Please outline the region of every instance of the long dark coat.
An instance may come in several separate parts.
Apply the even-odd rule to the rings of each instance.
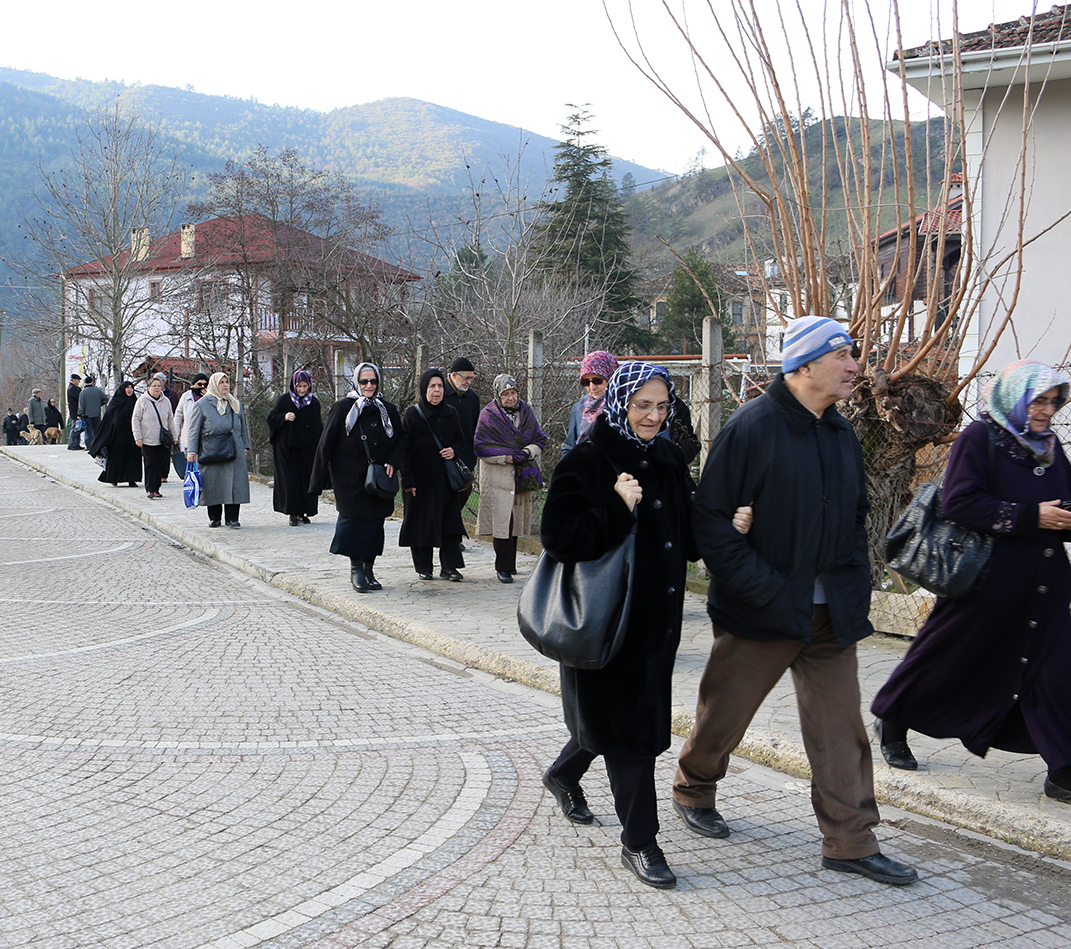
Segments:
[[[296,409],[289,392],[281,395],[269,413],[267,419],[273,451],[274,473],[273,507],[275,511],[290,515],[315,515],[318,511],[318,496],[309,490],[315,452],[323,430],[323,425],[320,402],[314,396],[308,405]],[[285,414],[295,412],[295,421],[286,422]]]
[[[562,562],[597,559],[625,538],[633,525],[637,525],[635,579],[628,627],[622,650],[605,669],[594,671],[561,667],[562,699],[566,726],[582,748],[596,754],[632,758],[654,757],[670,746],[672,672],[681,629],[687,560],[695,556],[689,537],[690,488],[681,451],[669,439],[655,438],[646,451],[611,428],[604,415],[599,417],[588,438],[562,459],[553,473],[543,511],[541,537],[545,551]],[[623,470],[638,478],[644,493],[634,515],[612,487]]]
[[[333,486],[336,509],[342,517],[366,520],[382,520],[392,515],[395,500],[380,498],[363,491],[368,462],[362,442],[363,435],[373,462],[401,468],[402,456],[401,420],[394,403],[384,402],[393,431],[393,436],[387,436],[378,407],[367,404],[349,435],[345,430],[345,420],[356,399],[347,397],[334,404],[316,450],[309,488],[316,493]]]
[[[445,464],[429,428],[430,424],[443,447],[452,447],[461,458],[464,438],[457,411],[441,402],[429,415],[425,409],[427,423],[415,406],[408,408],[401,424],[403,447],[400,484],[403,489],[416,487],[416,496],[403,494],[404,517],[399,536],[399,545],[403,547],[441,547],[443,536],[467,536],[462,519],[458,494],[450,490],[446,480]]]
[[[1041,754],[1051,769],[1071,765],[1071,691],[1068,687],[1068,671],[1071,667],[1071,568],[1062,543],[1071,533],[1038,529],[1038,504],[1042,501],[1071,498],[1071,468],[1059,444],[1053,465],[1039,469],[1009,434],[999,429],[990,480],[987,422],[977,421],[967,427],[952,447],[942,497],[946,515],[970,527],[996,536],[991,557],[975,589],[960,599],[939,598],[905,657],[871,704],[874,713],[936,738],[957,737],[974,754],[984,756],[990,747]]]
[[[107,411],[92,442],[86,447],[93,458],[105,454],[105,467],[98,477],[99,481],[116,485],[123,483],[135,483],[141,481],[143,476],[143,460],[141,451],[134,438],[131,419],[137,396],[128,397],[117,393],[109,403]]]

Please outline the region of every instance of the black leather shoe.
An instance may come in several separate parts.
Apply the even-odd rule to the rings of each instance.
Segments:
[[[875,719],[874,731],[879,743],[880,750],[887,763],[894,768],[913,771],[918,769],[918,763],[911,751],[906,740],[886,742],[884,738],[885,723],[880,719]]]
[[[302,523],[301,517],[292,515],[289,518],[289,526],[293,527],[300,526]]]
[[[587,825],[593,822],[594,816],[586,804],[586,800],[580,785],[567,786],[557,778],[551,776],[549,770],[543,774],[543,784],[558,802],[565,817],[573,823]]]
[[[370,590],[377,591],[382,589],[382,584],[373,576],[373,564],[365,561],[364,568],[365,577]]]
[[[862,875],[877,881],[894,885],[907,885],[917,881],[918,875],[914,868],[890,859],[879,852],[866,857],[847,860],[839,860],[822,856],[821,863],[823,868]]]
[[[300,519],[302,524],[311,524],[311,521],[309,517],[303,514]]]
[[[454,569],[448,570],[441,570],[439,574],[440,578],[449,580],[455,582],[459,582],[463,580],[463,577],[458,570]]]
[[[1050,798],[1065,803],[1071,804],[1071,790],[1053,781],[1048,773],[1044,783],[1044,793]]]
[[[226,521],[225,524],[226,527],[234,529],[240,529],[241,525],[239,521],[236,520],[232,521]]]
[[[370,588],[365,571],[364,564],[355,562],[351,564],[351,584],[355,591],[359,593],[368,593]]]
[[[647,885],[661,889],[675,888],[677,881],[676,877],[666,862],[663,852],[655,843],[636,851],[622,847],[622,864],[633,872],[639,880]]]
[[[208,524],[209,528],[218,528],[222,526],[221,521],[219,520],[210,520]]]
[[[674,799],[671,803],[689,829],[700,835],[713,838],[726,838],[730,836],[730,830],[726,822],[716,809],[712,807],[692,807],[681,804]]]
[[[497,576],[498,580],[502,583],[513,583],[513,577],[509,572],[505,571],[498,571]]]
[[[424,573],[418,572],[417,575],[419,579],[426,581],[430,581],[434,580],[434,576],[430,573]]]

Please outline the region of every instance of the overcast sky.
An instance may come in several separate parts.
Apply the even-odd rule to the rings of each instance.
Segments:
[[[706,143],[701,134],[642,77],[617,44],[601,0],[542,0],[527,4],[509,0],[466,0],[461,4],[430,0],[356,0],[327,13],[321,4],[280,5],[191,1],[177,4],[87,5],[81,0],[12,4],[5,10],[1,64],[67,78],[106,79],[193,88],[199,92],[326,110],[393,97],[413,97],[553,137],[567,113],[565,102],[590,103],[600,143],[617,156],[675,173],[684,171]],[[660,0],[633,0],[633,9],[653,62],[673,77],[675,87],[694,88],[688,57],[670,27]],[[952,0],[929,7],[926,0],[904,0],[904,43],[911,47],[950,33]],[[960,12],[960,30],[969,32],[1031,12],[1030,0],[975,0]],[[672,10],[684,12],[714,62],[724,61],[709,27],[706,0],[666,0]],[[629,0],[606,0],[612,19],[622,32],[629,31]],[[820,32],[824,9],[821,0],[802,0],[811,27]],[[872,0],[876,31],[885,35],[888,0]],[[774,0],[755,0],[760,10],[776,11]],[[716,10],[728,8],[728,0],[711,0]],[[711,155],[704,162],[709,168],[721,163]]]

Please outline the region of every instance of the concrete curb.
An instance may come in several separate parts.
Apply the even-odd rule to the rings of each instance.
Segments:
[[[402,620],[369,605],[322,591],[296,573],[273,571],[211,543],[201,535],[171,524],[93,485],[71,480],[30,457],[5,451],[8,457],[61,483],[87,493],[131,515],[191,549],[255,577],[292,596],[388,636],[410,643],[463,665],[555,695],[561,694],[557,670],[453,639],[422,623]],[[1071,833],[1065,823],[1032,813],[1019,805],[988,800],[970,792],[934,787],[913,773],[877,768],[874,777],[877,801],[1039,853],[1071,861]],[[733,755],[809,781],[809,766],[802,744],[789,736],[751,728]],[[688,737],[695,715],[677,709],[672,719],[672,730],[678,737]]]

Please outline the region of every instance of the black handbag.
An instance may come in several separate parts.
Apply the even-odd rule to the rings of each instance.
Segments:
[[[475,476],[470,468],[455,454],[454,459],[444,459],[447,482],[451,491],[459,493],[471,486],[475,480]],[[427,424],[432,437],[441,452],[443,446],[431,427],[430,423],[418,405],[416,409]]]
[[[164,426],[158,410],[154,403],[152,406],[157,415],[159,426],[159,432],[158,437],[160,446],[170,449],[174,443],[174,439],[169,429]]]
[[[232,410],[231,431],[208,433],[201,433],[200,450],[197,455],[197,462],[201,467],[231,462],[237,457],[237,446],[234,434],[234,414]]]
[[[397,470],[391,476],[387,474],[385,465],[373,462],[367,443],[367,436],[361,431],[360,438],[368,461],[364,486],[364,491],[369,494],[387,500],[393,499],[398,492],[399,482]]]
[[[940,486],[931,482],[925,482],[919,486],[910,504],[893,526],[886,538],[886,562],[888,567],[903,577],[942,597],[955,598],[963,596],[974,587],[991,554],[994,538],[948,519],[943,512]],[[995,442],[993,432],[989,430],[989,474],[992,481]]]
[[[622,646],[629,619],[635,558],[635,526],[624,541],[596,560],[567,564],[557,561],[544,550],[523,589],[516,611],[521,634],[542,655],[571,668],[594,670],[602,669],[612,661]]]

